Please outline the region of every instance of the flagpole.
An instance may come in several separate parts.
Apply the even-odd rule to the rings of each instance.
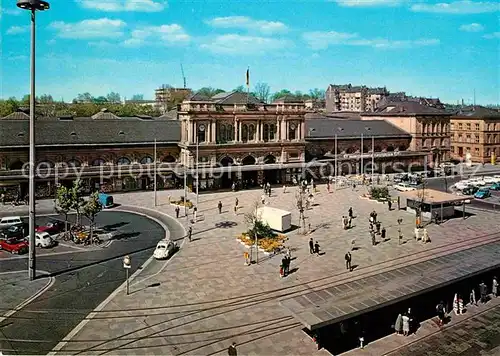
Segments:
[[[246,77],[247,94],[246,102],[248,106],[249,100],[249,84],[250,86],[249,77],[249,67],[247,68]]]

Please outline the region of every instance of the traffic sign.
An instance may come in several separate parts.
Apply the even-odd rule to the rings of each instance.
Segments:
[[[131,260],[129,256],[128,255],[123,258],[123,267],[127,269],[130,269],[131,267]]]

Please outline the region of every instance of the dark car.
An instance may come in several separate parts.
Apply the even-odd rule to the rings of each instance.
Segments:
[[[474,186],[469,186],[462,190],[464,195],[474,195],[479,189],[478,187]]]
[[[4,239],[21,238],[22,238],[26,237],[29,233],[29,225],[24,223],[22,224],[14,225],[2,230],[0,233],[0,237]]]
[[[51,235],[57,234],[64,231],[65,229],[65,222],[57,220],[53,220],[43,226],[39,226],[36,228],[36,232],[46,232],[50,234]]]

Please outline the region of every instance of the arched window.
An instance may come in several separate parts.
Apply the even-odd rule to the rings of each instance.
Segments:
[[[275,138],[276,129],[276,125],[274,124],[270,124],[269,127],[269,140],[274,140]]]
[[[150,164],[154,163],[154,161],[152,157],[150,156],[145,156],[147,157],[143,157],[140,161],[141,164]]]
[[[74,159],[67,161],[68,166],[73,167],[79,167],[81,166],[81,162],[78,160]]]
[[[131,163],[131,162],[128,158],[124,157],[122,157],[117,160],[117,165],[130,165]]]
[[[268,124],[264,124],[263,127],[263,141],[267,142],[268,140],[269,142],[269,126]]]
[[[247,142],[248,140],[248,125],[244,124],[242,126],[241,138],[242,142]]]
[[[296,135],[297,127],[295,123],[290,123],[289,126],[288,135],[288,139],[290,140],[294,140],[296,139]]]
[[[104,160],[99,158],[100,159],[96,159],[92,162],[92,166],[101,166],[105,165],[105,161]]]
[[[439,147],[440,145],[440,139],[434,139],[433,146],[435,147]]]
[[[226,127],[226,135],[227,141],[234,141],[234,126],[232,124],[228,124]]]
[[[252,124],[250,124],[248,130],[248,141],[253,141],[255,138],[255,126]]]
[[[218,141],[221,143],[225,143],[227,140],[226,130],[226,126],[224,124],[220,124],[219,126],[219,130]]]

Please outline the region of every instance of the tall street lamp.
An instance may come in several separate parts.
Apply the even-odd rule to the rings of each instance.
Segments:
[[[36,95],[35,90],[35,33],[36,29],[35,24],[35,15],[36,11],[42,11],[47,10],[51,7],[48,2],[43,0],[17,0],[17,6],[22,9],[27,10],[31,12],[31,73],[30,84],[31,88],[30,93],[30,109],[29,132],[29,191],[29,257],[28,272],[30,280],[34,280],[36,276],[35,245],[35,158],[35,99]]]

